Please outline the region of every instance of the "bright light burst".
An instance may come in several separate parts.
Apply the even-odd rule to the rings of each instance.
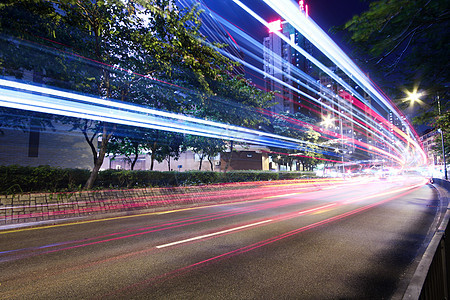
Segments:
[[[417,103],[422,106],[426,104],[425,103],[421,98],[426,95],[425,92],[421,91],[418,90],[418,86],[415,86],[412,91],[409,91],[406,89],[403,90],[406,95],[406,97],[402,99],[402,102],[408,102],[410,103],[410,107],[413,108],[415,103]]]

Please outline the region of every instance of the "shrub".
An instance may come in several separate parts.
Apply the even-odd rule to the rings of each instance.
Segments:
[[[55,168],[48,166],[41,166],[35,167],[11,165],[13,166],[0,166],[0,192],[4,194],[9,194],[23,192],[59,191],[68,190],[75,190],[80,188],[87,180],[90,173],[88,170]]]
[[[94,187],[100,189],[114,188],[115,189],[126,188],[149,187],[166,187],[207,184],[236,182],[265,181],[283,179],[294,179],[308,177],[314,177],[314,173],[296,172],[249,171],[230,171],[226,173],[207,171],[189,171],[183,172],[171,171],[169,172],[132,170],[116,170],[111,169],[100,171]],[[47,166],[32,167],[12,165],[13,166],[0,166],[0,193],[5,194],[9,194],[34,192],[76,191],[81,189],[89,177],[91,171],[80,169],[66,169]]]

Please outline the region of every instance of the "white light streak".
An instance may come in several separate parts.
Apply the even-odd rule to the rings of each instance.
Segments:
[[[214,122],[177,114],[146,108],[139,106],[111,101],[42,87],[0,79],[0,106],[25,110],[106,122],[132,126],[162,130],[203,136],[276,147],[284,147],[294,149],[305,149],[306,142],[300,140],[241,127]]]
[[[272,220],[265,220],[263,221],[254,223],[241,226],[221,231],[203,235],[178,241],[160,245],[159,245],[155,247],[159,249],[176,245],[193,241],[207,238],[232,232],[263,224],[266,223],[274,221]]]
[[[396,132],[404,138],[407,145],[413,145],[417,154],[421,157],[421,164],[426,163],[426,156],[423,150],[415,139],[414,130],[404,120],[404,118],[391,103],[390,100],[383,96],[367,77],[363,73],[348,57],[310,18],[299,12],[295,3],[287,0],[264,0],[264,2],[274,9],[277,13],[320,50],[352,79],[370,95],[372,99],[385,107],[387,111],[392,111],[399,119],[408,130],[408,134]],[[273,34],[275,34],[332,78],[362,102],[371,107],[364,98],[359,95],[355,90],[329,69],[288,38],[276,30]],[[268,23],[239,0],[232,0],[239,6],[266,27],[268,27]],[[405,146],[403,153],[408,154],[406,150],[408,146]],[[396,143],[393,141],[392,147],[397,148]],[[345,118],[343,114],[339,113],[340,117]]]

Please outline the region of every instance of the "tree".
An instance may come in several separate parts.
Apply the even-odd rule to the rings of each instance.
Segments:
[[[126,160],[130,165],[130,169],[133,170],[141,152],[147,150],[146,145],[142,145],[142,140],[141,133],[138,129],[134,128],[129,128],[131,129],[125,132],[121,131],[120,133],[113,136],[108,144],[107,151],[108,154],[112,154],[113,158],[114,158],[119,154],[126,156]]]
[[[143,103],[148,106],[169,111],[187,114],[197,117],[238,125],[253,126],[263,121],[255,108],[268,107],[267,103],[271,100],[272,95],[258,90],[248,81],[241,77],[232,77],[230,72],[237,64],[221,55],[211,47],[204,45],[205,38],[199,34],[199,12],[195,7],[190,10],[179,11],[172,9],[173,5],[172,1],[154,1],[146,3],[140,2],[148,11],[150,31],[143,38],[142,44],[149,54],[148,59],[155,66],[151,75],[177,84],[188,89],[175,89],[156,82],[148,83],[146,88],[152,88],[151,95],[147,95]],[[160,135],[151,135],[154,139],[151,143],[147,138],[145,142],[152,151],[152,163],[156,158],[156,151],[162,151],[158,144]],[[213,147],[202,151],[213,151],[214,142],[208,141],[205,145],[213,146]],[[214,45],[220,47],[225,45]]]
[[[379,70],[379,79],[384,80],[383,87],[388,90],[399,99],[404,97],[399,87],[404,86],[410,91],[419,86],[427,91],[429,95],[439,95],[443,99],[448,99],[449,62],[446,58],[450,56],[449,34],[448,30],[450,18],[449,10],[450,2],[446,0],[418,0],[414,1],[404,0],[391,1],[387,0],[371,2],[369,10],[347,22],[341,29],[347,30],[351,34],[351,39],[357,47],[359,53],[368,58],[368,65],[375,74]],[[434,101],[434,97],[428,97],[429,103]]]
[[[26,0],[21,1],[11,0],[4,0],[0,5],[0,75],[22,79],[26,76],[31,77],[34,82],[43,83],[44,76],[51,76],[55,74],[55,70],[63,68],[61,60],[50,60],[48,55],[42,55],[43,51],[46,46],[41,37],[49,37],[55,35],[59,28],[56,24],[58,22],[51,3],[42,1]],[[5,128],[7,127],[38,132],[43,131],[47,128],[53,129],[52,121],[56,118],[43,113],[22,111],[6,108],[0,108],[0,128]],[[61,77],[54,76],[55,87],[62,82]],[[0,135],[4,132],[0,130]]]
[[[289,155],[278,155],[272,158],[276,163],[288,166],[291,171],[292,167],[292,164],[295,159],[302,164],[303,171],[307,170],[310,171],[318,162],[317,158],[323,157],[323,155],[319,153],[319,146],[315,145],[319,140],[320,134],[312,129],[312,126],[304,125],[302,124],[313,124],[317,122],[314,118],[308,117],[299,112],[294,114],[284,113],[276,117],[272,123],[274,133],[284,136],[295,138],[309,143],[303,147],[307,149],[284,149],[275,147],[271,147],[271,150],[275,152],[282,152]]]
[[[164,141],[161,145],[161,149],[157,156],[159,162],[162,162],[163,160],[167,160],[168,166],[168,171],[171,171],[171,158],[178,160],[181,153],[182,143],[183,145],[184,138],[183,134],[178,133],[174,132],[167,132],[164,136]]]
[[[37,37],[39,41],[52,39],[58,41],[57,45],[65,44],[64,51],[68,47],[77,51],[76,56],[68,55],[68,59],[62,55],[45,59],[28,60],[13,54],[18,53],[15,41],[9,43],[9,52],[2,51],[2,61],[10,61],[10,57],[18,58],[8,71],[19,78],[21,69],[30,69],[34,72],[49,73],[53,61],[60,61],[59,74],[49,77],[60,82],[76,82],[70,88],[105,98],[137,103],[165,110],[183,112],[183,107],[167,94],[167,90],[156,84],[151,84],[136,74],[155,75],[165,74],[173,64],[180,67],[212,71],[207,67],[196,67],[194,61],[185,59],[183,44],[179,43],[174,45],[173,40],[183,40],[177,36],[190,36],[187,32],[189,28],[182,27],[184,21],[189,23],[195,13],[187,14],[182,18],[175,18],[178,10],[170,10],[169,5],[173,1],[142,1],[142,7],[132,1],[88,1],[60,0],[52,2],[24,0],[11,2],[1,8],[7,21],[10,11],[17,12],[18,20],[11,20],[15,26],[10,26],[9,22],[4,22],[6,28],[4,32],[13,33],[21,38],[20,32],[25,31],[27,36]],[[107,151],[109,143],[119,125],[87,120],[79,120],[64,118],[63,122],[72,124],[73,128],[82,132],[92,151],[94,162],[92,173],[85,187],[91,188]],[[82,69],[87,65],[73,66],[69,61],[75,57],[89,58],[95,72],[88,73]],[[176,26],[169,26],[170,30],[177,29],[169,36],[164,34],[164,27],[172,24],[163,23],[165,18],[169,21],[177,20]],[[23,25],[21,15],[24,21],[30,6],[36,19]],[[147,27],[142,15],[147,15],[152,22]],[[97,151],[97,135],[101,135],[101,142]],[[221,57],[217,55],[210,60],[221,61]],[[203,77],[197,71],[200,82]],[[150,88],[152,93],[144,92]],[[36,61],[42,62],[40,66]]]
[[[201,170],[203,160],[205,159],[209,160],[211,171],[215,170],[212,159],[218,155],[218,154],[223,152],[226,148],[226,144],[223,140],[198,136],[190,135],[186,135],[186,141],[184,144],[184,150],[190,150],[199,156],[200,160],[199,166],[198,170]]]
[[[117,0],[103,1],[86,1],[60,0],[55,2],[57,9],[61,11],[61,18],[65,24],[72,27],[75,41],[79,42],[81,37],[88,47],[84,47],[85,55],[94,58],[99,64],[100,72],[92,83],[98,90],[96,94],[102,98],[126,100],[130,84],[137,76],[133,75],[128,76],[127,72],[122,76],[109,67],[109,65],[133,71],[143,71],[142,59],[146,55],[141,51],[139,37],[143,32],[144,20],[137,15],[137,6],[131,1],[121,1]],[[102,136],[98,151],[93,151],[94,165],[90,177],[86,183],[85,188],[89,189],[93,186],[107,151],[109,143],[117,128],[117,124],[110,124],[106,122],[95,122],[93,133],[90,137],[87,137],[89,120],[82,120],[74,125],[82,131],[91,149],[95,148],[95,138],[98,133]]]
[[[262,126],[269,125],[270,120],[261,114],[261,109],[266,109],[275,104],[272,101],[274,96],[274,92],[265,92],[259,89],[250,81],[242,76],[233,76],[227,73],[221,80],[213,83],[213,89],[219,96],[204,99],[201,108],[195,112],[197,116],[211,118],[214,120],[224,123],[237,125],[249,128],[258,129]],[[233,149],[234,151],[235,141],[229,141],[229,152],[224,156],[226,163],[224,170],[226,172],[231,164]]]
[[[251,123],[239,113],[243,105],[250,101],[257,107],[265,96],[241,78],[235,79],[229,75],[235,63],[204,44],[205,38],[199,34],[199,11],[195,8],[179,11],[172,0],[132,1],[110,0],[79,1],[73,0],[57,0],[50,2],[42,0],[11,0],[0,7],[0,14],[5,17],[2,21],[2,31],[12,35],[0,57],[3,69],[19,78],[24,68],[45,75],[46,84],[53,85],[103,98],[135,103],[147,107],[221,121],[223,117],[218,114],[221,103],[232,103],[235,107],[226,122],[238,125],[256,124],[257,120],[253,115]],[[89,120],[78,120],[71,118],[58,118],[62,122],[72,124],[72,130],[80,130],[93,153],[93,170],[84,188],[91,189],[107,152],[113,148],[131,154],[130,146],[134,152],[146,147],[151,150],[153,160],[168,156],[163,153],[177,156],[177,147],[157,144],[162,140],[159,132],[149,129],[145,131],[140,142],[119,134],[128,130],[121,125]],[[29,52],[32,59],[18,55],[20,47],[14,36],[41,43],[38,53]],[[217,92],[232,96],[231,90],[240,95],[237,106],[233,101],[218,101]],[[11,20],[8,14],[11,10],[17,12]],[[11,57],[15,59],[14,64],[7,64]],[[161,80],[171,81],[166,85]],[[29,15],[37,18],[24,18]],[[207,110],[213,107],[215,112]],[[98,145],[99,135],[102,141]]]

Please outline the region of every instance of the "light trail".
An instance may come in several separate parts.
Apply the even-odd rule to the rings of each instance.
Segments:
[[[161,127],[157,127],[159,129],[165,130],[169,130],[174,131],[174,129],[173,128]],[[312,152],[317,152],[317,150],[305,149],[302,150],[308,150]],[[209,135],[203,134],[205,136],[212,137],[210,136],[215,137],[214,135],[210,135],[209,133]],[[327,152],[326,154],[331,155],[335,155],[331,152]],[[189,132],[193,134],[198,134],[198,132]],[[183,133],[185,133],[188,131],[183,131]],[[154,127],[156,127],[156,126],[155,124]],[[236,138],[235,140],[237,140]],[[323,151],[322,153],[324,153]]]
[[[398,116],[400,120],[404,120],[403,116],[399,115],[397,109],[392,105],[390,99],[382,97],[381,92],[368,84],[369,80],[360,80],[366,78],[364,74],[356,67],[340,49],[334,50],[337,46],[326,36],[324,44],[331,47],[330,52],[323,52],[328,56],[335,54],[336,58],[345,62],[337,65],[343,68],[345,65],[350,72],[346,72],[349,78],[353,80],[372,96],[373,99]],[[355,95],[366,107],[370,107],[366,100],[350,86],[335,74],[304,50],[299,47],[281,33],[275,31],[274,33],[283,40],[326,73],[353,95]],[[364,128],[364,124],[370,125],[374,120],[365,118],[366,112],[361,111],[362,118],[360,123],[356,125],[365,129],[365,130],[379,132],[380,129],[384,131],[382,134],[389,142],[384,144],[387,148],[391,148],[395,152],[404,152],[404,149],[400,149],[396,140],[391,139],[388,126],[377,128],[376,123],[371,124],[370,129]],[[258,49],[262,49],[263,46],[259,43],[254,41],[234,26],[216,14],[212,15],[230,30],[244,37],[245,42]],[[233,55],[228,56],[242,63],[252,70],[264,75],[269,78],[290,89],[308,98],[313,101],[318,100],[309,98],[308,95],[303,94],[291,86],[279,81],[275,78],[269,76],[255,66],[248,64],[239,59],[233,58]],[[402,135],[402,139],[406,139],[408,144],[412,144],[415,147],[415,151],[422,157],[423,163],[425,158],[423,151],[418,143],[411,138],[409,134],[406,134],[398,129],[393,129],[395,134]],[[262,24],[268,27],[268,23],[240,1],[236,0],[234,2]],[[322,91],[326,91],[330,96],[330,101],[334,101],[331,93],[326,88],[318,86],[311,77],[307,81],[311,86],[315,86]],[[292,5],[288,8],[289,12],[297,16],[301,15],[305,19],[309,19],[302,15],[293,3],[290,4]],[[340,111],[334,112],[342,118],[346,119],[350,122],[355,122]],[[251,56],[255,59],[262,60],[250,51],[243,49],[246,54]],[[286,16],[280,13],[277,8],[281,9],[284,6],[280,5],[272,8],[289,21],[290,21]],[[322,50],[315,40],[310,39],[312,43]],[[415,137],[415,133],[409,124],[408,129]],[[305,79],[305,76],[296,70],[296,74]],[[405,156],[398,161],[402,165],[404,164]],[[390,157],[395,160],[398,157],[398,153],[394,157]],[[274,1],[265,1],[270,5]],[[361,117],[354,113],[352,113],[354,117]],[[305,38],[309,38],[308,34],[304,34]],[[297,78],[296,82],[303,85]],[[298,30],[294,23],[293,26]],[[379,113],[375,111],[376,114],[380,115]],[[332,61],[335,58],[331,57]],[[372,111],[375,108],[371,107]],[[306,89],[312,89],[308,87]],[[333,111],[332,107],[330,111]],[[316,90],[316,92],[321,92]]]
[[[118,289],[116,291],[102,296],[105,297],[117,296],[120,294],[124,295],[128,292],[134,291],[145,286],[153,284],[159,281],[183,275],[197,268],[226,259],[249,252],[299,234],[309,230],[335,222],[365,211],[398,198],[407,195],[415,190],[415,188],[398,195],[385,199],[330,217],[321,220],[295,229],[276,236],[229,251],[180,268],[152,278]],[[311,212],[313,213],[319,211],[317,210]],[[326,207],[321,208],[326,210]]]
[[[364,125],[367,124],[367,119],[363,119],[353,113],[352,117],[345,115],[344,112],[351,113],[350,111],[345,108],[341,108],[341,110],[338,110],[329,105],[322,103],[318,100],[302,91],[279,79],[263,71],[241,59],[238,58],[219,48],[209,45],[222,54],[228,57],[237,61],[245,66],[254,70],[260,73],[274,81],[290,89],[294,92],[298,93],[318,103],[320,103],[330,111],[332,111],[339,115],[344,119],[348,121],[357,125],[375,136],[381,135],[392,142],[391,144],[385,144],[390,147],[395,144],[393,139],[388,136],[388,132],[384,133],[374,126],[369,128]],[[382,154],[397,162],[401,165],[403,165],[405,160],[404,157],[399,157],[378,148],[375,148],[376,151],[382,152]],[[355,117],[359,118],[361,122],[356,122],[353,118]],[[388,130],[384,126],[383,129]],[[317,152],[312,150],[311,152]],[[285,76],[289,77],[288,75]]]
[[[151,208],[164,207],[168,205],[178,205],[188,203],[205,203],[217,201],[223,203],[230,203],[254,200],[278,194],[284,190],[275,182],[253,182],[252,184],[258,187],[267,187],[271,189],[250,188],[231,190],[229,188],[225,194],[222,188],[227,187],[221,185],[211,188],[211,191],[195,190],[183,188],[178,188],[166,195],[155,195],[140,197],[131,197],[125,198],[88,201],[55,203],[51,203],[46,206],[50,208],[54,207],[60,210],[41,212],[34,212],[0,217],[0,221],[48,217],[54,216],[81,215],[88,213],[106,211],[119,211],[124,209]],[[340,183],[342,184],[341,180],[325,179],[319,180],[298,180],[293,183],[296,187],[290,191],[297,192],[316,187],[326,186],[331,184]],[[29,210],[39,208],[39,206],[31,205],[13,208],[25,208]],[[161,188],[157,188],[154,193],[159,194],[165,189]],[[0,211],[11,209],[11,206],[0,207]],[[228,187],[239,187],[239,185],[228,185]]]
[[[52,53],[60,51],[64,52],[66,55],[73,56],[79,59],[85,60],[89,65],[98,64],[110,68],[114,70],[119,70],[123,72],[130,72],[137,76],[144,77],[152,81],[156,81],[161,84],[165,84],[181,89],[185,92],[193,92],[182,87],[153,78],[139,74],[135,72],[131,71],[118,67],[95,61],[95,60],[78,55],[79,54],[69,53],[65,51],[53,49],[53,51],[47,47],[45,48],[47,52],[52,52]],[[153,124],[155,125],[149,128],[172,131],[184,133],[189,133],[195,135],[201,135],[207,137],[218,138],[217,135],[210,132],[205,133],[203,132],[195,132],[197,131],[188,132],[187,129],[183,131],[177,131],[178,127],[174,128],[166,127],[162,126],[165,124]],[[224,136],[219,138],[244,142],[253,142],[250,140],[240,140],[234,136],[232,132],[230,133],[233,138],[228,138]],[[49,110],[45,108],[40,108],[33,110],[38,112],[53,113],[57,114],[57,112],[53,110]],[[66,113],[61,115],[69,115],[67,116],[86,118],[93,117],[89,114],[83,115],[84,114],[78,115],[70,114]],[[7,107],[16,108],[26,110],[27,105],[22,105],[18,104],[17,106],[12,106],[4,105]],[[299,143],[312,144],[311,142],[292,139],[290,140]],[[103,103],[107,108],[110,104],[106,100],[102,100],[106,102]],[[258,135],[267,135],[267,133],[260,131]],[[295,145],[291,145],[291,149],[302,149],[299,147],[295,148]],[[124,125],[137,126],[136,124],[132,124],[128,122]],[[334,156],[334,152],[327,152],[328,155]],[[314,150],[308,149],[303,149],[306,151],[314,152]],[[21,44],[26,45],[25,41],[20,41]],[[217,123],[211,122],[210,126],[211,125],[217,125]],[[34,42],[32,46],[37,49],[37,48]],[[226,125],[228,130],[231,125]],[[58,43],[53,41],[49,40],[47,41]],[[265,144],[266,146],[270,146],[270,144]],[[276,147],[278,146],[273,144],[271,145]],[[164,112],[158,111],[159,114]],[[111,121],[114,123],[114,120],[109,120]],[[72,96],[66,96],[70,98]],[[196,94],[195,90],[193,93]],[[88,112],[90,110],[85,110]],[[35,86],[33,87],[40,88]],[[88,97],[84,96],[80,96],[83,97]],[[167,114],[171,114],[170,112]]]
[[[364,136],[372,135],[379,146],[372,145],[353,139],[344,140],[344,136],[321,129],[316,131],[331,139],[340,138],[343,144],[358,145],[354,148],[397,162],[401,166],[426,162],[425,155],[418,142],[417,135],[388,97],[372,82],[364,74],[328,36],[309,18],[304,15],[292,1],[284,0],[264,0],[264,2],[329,58],[334,63],[355,83],[371,96],[378,104],[398,117],[407,129],[407,134],[391,124],[354,88],[317,59],[280,32],[273,32],[281,39],[334,80],[353,97],[355,103],[351,109],[341,104],[343,96],[320,84],[317,80],[290,64],[291,73],[285,75],[311,93],[319,96],[319,99],[263,71],[259,68],[219,48],[214,48],[224,55],[242,64],[251,70],[279,84],[288,91],[302,96],[309,102],[331,112],[356,127],[355,131]],[[1,89],[0,104],[6,107],[113,123],[204,136],[258,145],[291,149],[324,154],[336,157],[341,157],[331,150],[335,148],[236,126],[223,124],[172,113],[60,91],[47,89],[43,91],[39,87],[31,86],[12,87],[1,80],[0,85],[6,87]],[[228,39],[232,41],[232,53],[238,53],[237,49],[258,62],[264,62],[256,53],[264,49],[263,45],[229,22],[200,3],[208,12],[209,33],[225,32]],[[131,71],[94,61],[76,54],[44,46],[41,50],[49,53],[59,51],[85,61],[92,65],[101,64],[114,70],[127,73]],[[256,20],[267,27],[268,23],[250,8],[238,0],[231,0]],[[177,89],[181,89],[187,93],[195,93],[184,88],[132,72],[135,76],[142,76],[147,80],[169,85]],[[245,42],[245,48],[234,39],[234,33]],[[280,56],[271,53],[276,61],[286,63]],[[218,41],[221,38],[217,35],[212,38]],[[189,1],[182,1],[187,8]],[[320,100],[325,100],[332,104],[325,104]],[[26,41],[20,40],[20,44],[25,45]],[[209,20],[219,20],[217,24]],[[39,48],[35,43],[31,47]],[[297,105],[304,106],[301,102]]]
[[[232,59],[237,61],[257,72],[287,88],[294,92],[302,95],[315,102],[320,104],[324,107],[366,131],[366,135],[370,133],[374,136],[382,135],[389,143],[383,142],[386,148],[390,148],[398,155],[393,155],[385,150],[382,156],[387,156],[393,160],[397,160],[402,166],[405,160],[401,155],[401,149],[396,149],[397,145],[396,141],[390,137],[389,126],[388,122],[382,117],[384,127],[378,128],[375,119],[366,118],[367,110],[361,109],[361,116],[354,112],[348,111],[346,107],[341,107],[337,110],[330,106],[325,104],[311,96],[281,80],[240,59],[233,55],[228,53],[222,49],[216,48],[216,50]],[[290,69],[294,71],[293,73],[306,81],[306,84],[288,74],[284,76],[290,78],[293,82],[297,82],[310,91],[315,93],[338,106],[340,105],[337,99],[332,91],[319,84],[316,80],[295,67],[291,64],[272,52],[273,59],[290,65]],[[239,29],[216,14],[213,15],[216,19],[230,30],[242,37],[245,42],[257,49],[263,50],[264,46]],[[367,105],[365,99],[353,90],[352,93],[356,93],[360,100],[354,99],[361,103],[376,115],[381,115],[374,108]],[[241,49],[247,56],[263,64],[263,60],[252,52],[244,48]],[[299,47],[282,34],[275,32],[281,38],[288,43],[294,48]],[[403,132],[394,126],[394,134],[400,134],[407,138]],[[268,25],[265,21],[251,13],[253,17],[257,18],[262,24]],[[249,13],[252,11],[242,4],[241,6]],[[342,112],[347,112],[353,116],[351,119]],[[325,98],[324,90],[329,95]],[[355,116],[359,122],[354,121]]]
[[[0,106],[72,117],[108,122],[125,125],[191,134],[236,141],[276,147],[288,147],[292,149],[308,150],[304,145],[310,142],[300,140],[236,126],[223,124],[178,114],[155,110],[135,105],[117,102],[41,87],[0,79]],[[332,155],[332,151],[326,154]],[[32,94],[33,93],[40,93],[40,95]]]
[[[399,113],[399,112],[389,99],[382,95],[380,92],[365,75],[348,57],[331,39],[328,35],[325,34],[317,24],[303,14],[299,12],[293,2],[286,0],[263,0],[283,18],[289,22],[293,27],[310,41],[330,59],[353,80],[378,102],[384,104],[386,108],[395,114],[408,130],[408,133],[414,135],[415,131],[411,128],[410,124],[404,122],[405,117]],[[407,141],[414,145],[415,149],[423,159],[423,163],[426,163],[426,155],[418,142],[409,137]]]
[[[287,194],[279,194],[286,190],[286,184],[278,184],[270,187],[254,200],[259,199],[247,207],[232,207],[225,211],[178,219],[168,222],[137,228],[132,228],[118,232],[78,240],[55,243],[31,248],[15,249],[0,252],[0,257],[7,255],[15,255],[11,257],[0,258],[1,261],[21,259],[26,257],[46,254],[95,245],[102,244],[167,230],[228,218],[250,213],[293,205],[301,203],[320,200],[329,192],[324,192],[307,197],[301,196],[304,192],[311,192],[310,184],[306,183],[295,184],[293,183],[288,184],[291,193]],[[245,224],[212,233],[155,246],[158,249],[221,235],[228,234],[235,231],[240,231],[253,226],[282,221],[297,217],[299,215],[311,214],[328,211],[331,207],[346,205],[354,203],[400,193],[420,187],[427,183],[425,179],[424,181],[418,184],[402,188],[398,188],[387,192],[383,192],[364,197],[354,197],[345,201],[333,202],[297,211],[282,214],[275,217],[254,222],[250,224]],[[353,182],[344,182],[340,187],[360,184],[360,180]],[[162,213],[152,213],[133,216],[136,217],[147,215],[157,215]],[[117,218],[107,218],[106,220],[113,220],[123,218],[118,216]],[[244,190],[236,190],[243,194],[248,193]],[[208,208],[212,206],[205,206],[194,209]],[[237,202],[243,203],[246,200],[241,199]],[[173,212],[184,211],[182,208],[181,210],[168,211]],[[267,199],[277,199],[272,201],[267,202]],[[48,226],[47,228],[52,228],[58,226]],[[50,248],[56,248],[58,249],[48,250]],[[81,222],[80,224],[89,223],[87,222]],[[78,225],[76,223],[68,225]]]
[[[264,190],[266,197],[260,196],[252,200],[260,199],[248,207],[238,208],[231,208],[224,212],[214,213],[179,219],[171,222],[153,225],[145,227],[136,228],[94,237],[79,240],[69,241],[29,248],[17,249],[2,251],[0,253],[0,261],[8,261],[20,259],[27,257],[52,253],[101,244],[139,236],[167,230],[174,229],[201,223],[233,217],[263,210],[269,210],[275,207],[280,207],[299,203],[312,200],[310,199],[281,199],[267,203],[264,202],[274,193],[279,193],[282,189],[280,188],[276,190]],[[244,199],[241,197],[236,202],[248,201],[250,199]],[[1,258],[3,256],[12,254],[16,255],[12,257]],[[250,226],[240,226],[237,230],[241,230]],[[282,217],[277,217],[277,220],[285,219],[286,215]],[[51,250],[46,249],[59,247],[64,245],[64,247]],[[109,218],[106,220],[111,220],[120,219],[121,217],[116,218]],[[211,207],[212,206],[203,206],[196,209]],[[311,188],[302,187],[302,189],[307,189],[311,192]],[[239,190],[240,194],[245,193],[245,191]],[[168,212],[176,212],[184,210],[176,210]],[[153,216],[162,213],[152,213]],[[57,226],[49,226],[45,228],[52,228]],[[227,233],[235,230],[230,230],[225,232]],[[72,244],[77,244],[79,245],[67,246]],[[42,252],[36,252],[40,250],[45,250]],[[289,195],[280,195],[286,197]],[[293,214],[287,214],[289,217]],[[225,203],[220,204],[225,206]],[[79,223],[84,225],[84,222]]]

